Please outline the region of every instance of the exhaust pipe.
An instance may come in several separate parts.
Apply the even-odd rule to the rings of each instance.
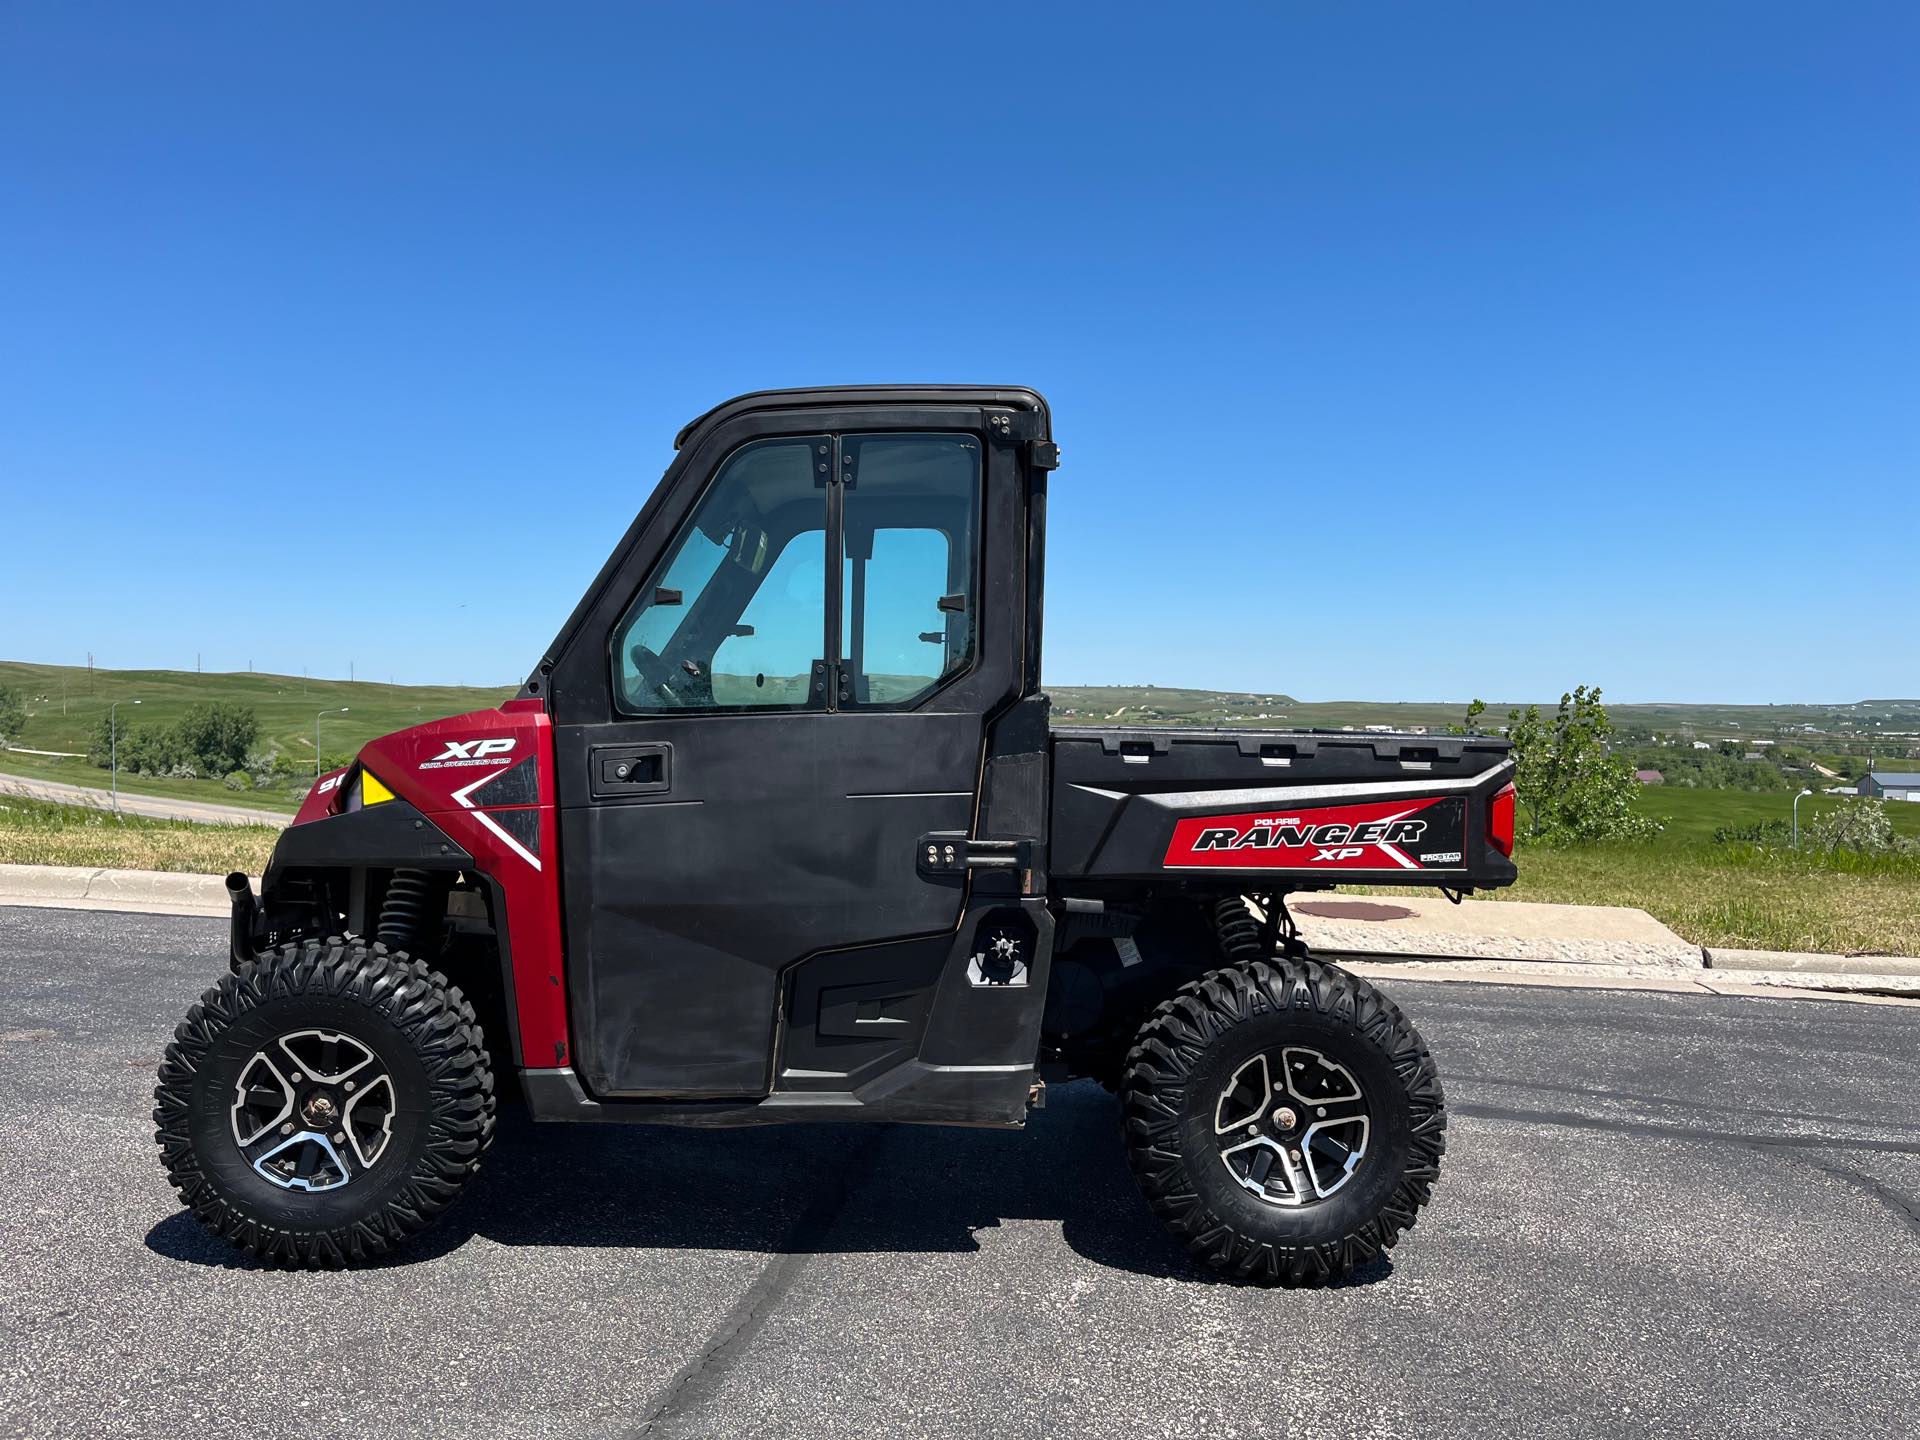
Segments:
[[[230,945],[230,967],[237,975],[243,965],[251,965],[257,958],[254,937],[258,908],[249,877],[243,872],[234,872],[227,877],[225,883],[231,906]]]

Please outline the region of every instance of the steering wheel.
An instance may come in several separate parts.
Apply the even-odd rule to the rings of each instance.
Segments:
[[[632,667],[640,682],[641,700],[663,700],[670,704],[681,704],[689,697],[686,681],[677,667],[672,666],[641,643],[636,643],[630,648],[629,657]]]

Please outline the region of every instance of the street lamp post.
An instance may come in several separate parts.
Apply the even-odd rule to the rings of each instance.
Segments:
[[[128,703],[135,705],[142,703],[138,698],[128,701],[115,701],[110,706],[110,789],[113,813],[118,817],[119,813],[117,798],[117,707],[119,703]]]
[[[1813,792],[1807,788],[1802,788],[1796,795],[1793,802],[1792,847],[1797,851],[1799,844],[1798,806],[1801,799],[1810,796]]]
[[[315,768],[316,781],[320,778],[321,770],[320,737],[320,721],[326,714],[344,714],[349,713],[349,707],[340,707],[336,709],[323,710],[316,715],[315,728],[315,749],[316,753]]]

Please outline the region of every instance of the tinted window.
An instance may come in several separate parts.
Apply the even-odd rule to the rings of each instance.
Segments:
[[[617,704],[627,712],[802,706],[807,703],[813,667],[824,646],[826,560],[826,489],[815,480],[831,448],[826,439],[805,437],[751,443],[729,457],[664,558],[616,628],[613,644]]]
[[[842,652],[851,704],[894,705],[915,701],[972,663],[977,627],[976,571],[980,465],[978,443],[970,437],[946,435],[845,436],[845,555],[842,567]]]

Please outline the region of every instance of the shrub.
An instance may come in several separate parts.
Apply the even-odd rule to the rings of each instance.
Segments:
[[[10,687],[0,686],[0,748],[12,744],[24,730],[27,716],[24,702],[20,694]]]
[[[223,783],[229,791],[242,791],[254,789],[254,777],[244,769],[236,769],[226,776]]]
[[[1905,847],[1898,844],[1884,802],[1874,797],[1858,796],[1845,799],[1836,807],[1817,815],[1805,828],[1806,837],[1814,848],[1826,851],[1845,849],[1864,855],[1893,853]]]
[[[1713,839],[1717,844],[1738,843],[1766,846],[1789,846],[1792,840],[1792,828],[1788,821],[1775,818],[1762,822],[1719,826],[1713,833]]]

